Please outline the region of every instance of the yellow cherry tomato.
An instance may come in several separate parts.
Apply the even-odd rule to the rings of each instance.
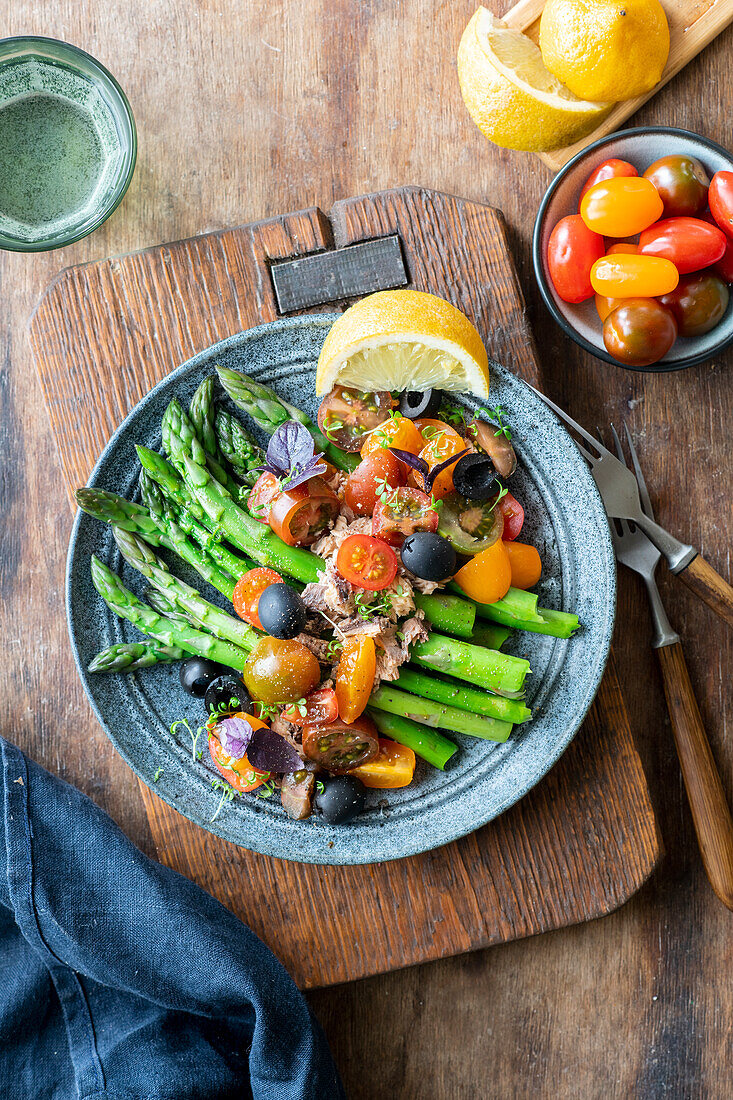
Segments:
[[[511,565],[506,543],[499,539],[489,547],[476,555],[456,573],[454,578],[462,590],[474,601],[482,603],[492,603],[504,598],[512,582]]]
[[[601,321],[605,321],[607,315],[624,302],[623,298],[612,298],[603,296],[599,294],[595,294],[595,304],[598,315]]]
[[[639,255],[616,255],[602,257],[593,266],[590,274],[591,284],[596,294],[610,298],[647,297],[655,297],[672,292],[679,282],[679,272],[672,262],[664,258]]]
[[[634,243],[621,241],[623,242],[617,242],[608,247],[606,250],[606,255],[625,254],[630,254],[634,255],[639,253],[639,245]]]
[[[627,237],[637,234],[662,217],[664,205],[658,192],[651,182],[643,177],[616,177],[599,182],[588,190],[581,201],[580,208],[581,217],[589,229],[604,236]]]
[[[379,752],[377,756],[351,770],[349,774],[358,777],[367,788],[382,789],[394,789],[408,786],[413,778],[416,762],[415,754],[412,749],[385,738],[379,738]]]
[[[506,544],[506,549],[509,557],[511,572],[511,585],[516,588],[528,589],[537,584],[540,578],[542,566],[540,556],[536,548],[527,544],[511,541]]]
[[[344,722],[351,724],[362,714],[373,689],[376,670],[376,651],[373,637],[365,635],[354,635],[344,640],[335,679],[335,691],[338,703],[338,714]]]
[[[380,425],[369,434],[361,449],[361,457],[366,458],[381,448],[394,447],[417,455],[424,445],[423,437],[413,421],[399,414],[395,414]]]

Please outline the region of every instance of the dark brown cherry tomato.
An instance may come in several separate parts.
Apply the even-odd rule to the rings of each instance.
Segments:
[[[733,171],[718,171],[713,175],[708,194],[708,201],[712,215],[718,225],[729,237],[733,237]]]
[[[253,486],[247,498],[247,508],[251,515],[263,524],[267,524],[272,502],[280,491],[280,484],[278,478],[269,471],[263,471]]]
[[[273,705],[280,702],[293,703],[306,696],[316,687],[320,679],[320,665],[310,650],[298,641],[277,639],[269,636],[260,639],[248,657],[243,674],[243,679],[252,698],[268,705]]]
[[[258,613],[259,600],[263,592],[272,585],[282,583],[283,578],[274,570],[264,567],[256,567],[244,573],[235,586],[232,600],[236,612],[238,616],[258,629],[263,630]]]
[[[326,726],[307,726],[303,728],[302,743],[304,752],[307,758],[319,764],[333,774],[343,774],[377,756],[379,751],[378,732],[372,720],[366,715],[361,715],[349,724],[340,719]]]
[[[547,264],[551,280],[557,294],[563,301],[577,304],[593,296],[594,292],[590,280],[590,272],[594,262],[604,255],[604,238],[588,228],[579,214],[564,217],[554,226],[548,243]]]
[[[471,422],[468,427],[468,438],[487,454],[492,461],[499,476],[506,478],[512,475],[516,468],[517,462],[516,454],[509,438],[494,424],[477,419]]]
[[[291,546],[299,545],[307,546],[315,542],[339,513],[340,505],[337,496],[320,477],[314,477],[290,490],[286,489],[275,498],[270,507],[269,522],[272,529],[284,542]]]
[[[618,361],[629,366],[638,367],[651,365],[661,359],[671,348],[677,336],[677,325],[671,312],[654,299],[630,298],[609,314],[603,326],[603,337],[606,350]]]
[[[357,516],[371,516],[378,501],[377,488],[378,482],[393,489],[404,486],[406,477],[404,464],[385,448],[379,448],[362,461],[348,477],[344,489],[344,502]]]
[[[670,260],[681,274],[693,272],[718,262],[725,252],[726,238],[722,230],[702,219],[689,217],[672,217],[657,222],[642,232],[639,239],[639,254],[649,256],[660,257]]]
[[[683,276],[676,289],[658,300],[671,311],[677,323],[679,335],[685,337],[698,336],[708,332],[718,324],[727,309],[729,298],[728,288],[720,278],[708,272],[699,272],[694,274]]]
[[[710,181],[705,169],[697,159],[685,154],[677,154],[664,157],[651,164],[644,173],[644,177],[653,183],[664,203],[664,217],[681,216],[693,216],[702,211],[706,204]]]
[[[359,452],[368,432],[387,420],[394,403],[391,393],[384,391],[374,393],[359,391],[338,385],[322,400],[318,413],[318,424],[321,430],[334,445],[348,452]]]
[[[305,697],[304,702],[287,707],[283,712],[283,718],[292,724],[299,726],[307,725],[311,726],[331,723],[338,718],[339,711],[336,693],[333,688],[323,687],[311,692]]]
[[[638,170],[631,163],[615,158],[610,158],[599,165],[589,176],[584,184],[579,197],[579,204],[587,191],[597,183],[611,178],[622,177],[638,177]]]
[[[357,533],[347,537],[339,548],[336,559],[336,568],[340,575],[355,586],[371,591],[378,591],[388,586],[395,578],[398,568],[398,560],[392,548],[383,540],[369,535]]]
[[[394,546],[400,547],[407,536],[419,531],[437,531],[439,519],[438,512],[432,506],[431,498],[417,488],[403,487],[396,490],[378,503],[374,510],[372,522],[372,532],[374,536]]]

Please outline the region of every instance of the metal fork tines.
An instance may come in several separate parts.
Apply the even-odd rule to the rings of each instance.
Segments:
[[[624,518],[612,518],[609,523],[617,559],[642,577],[647,590],[655,628],[654,647],[659,648],[680,640],[670,624],[656,584],[655,571],[661,557],[660,552],[636,524]],[[642,508],[649,519],[654,519],[651,502],[628,427],[624,424],[625,432],[638,485]],[[621,441],[613,424],[610,428],[619,460],[626,465]]]
[[[534,391],[584,442],[574,439],[576,446],[589,464],[609,518],[621,518],[632,521],[640,527],[660,551],[667,561],[671,570],[676,573],[685,568],[697,554],[697,549],[678,540],[653,520],[649,503],[649,513],[642,510],[639,485],[633,472],[597,439],[542,393],[532,387]],[[633,451],[634,467],[640,474],[638,459]]]

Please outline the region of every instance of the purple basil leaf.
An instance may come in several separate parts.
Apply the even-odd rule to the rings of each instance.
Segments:
[[[396,457],[419,472],[425,477],[429,471],[429,466],[426,460],[409,452],[397,448],[389,447],[388,450]]]
[[[283,480],[283,489],[291,489],[304,483],[316,476],[319,476],[327,471],[327,465],[319,460],[323,457],[321,453],[314,456],[302,469],[295,465],[291,474]]]
[[[238,717],[222,718],[217,724],[217,733],[223,749],[228,755],[237,760],[241,759],[245,756],[253,734],[253,728],[246,720]]]
[[[267,467],[278,476],[290,474],[295,467],[303,468],[314,456],[315,445],[312,437],[307,429],[297,421],[289,420],[279,426],[269,441],[266,454]]]
[[[254,731],[249,746],[247,754],[250,764],[258,770],[282,773],[291,773],[302,769],[303,763],[295,749],[279,734],[264,726]]]
[[[427,493],[431,493],[434,482],[440,473],[468,453],[468,448],[465,448],[456,454],[450,456],[430,469],[429,473],[424,476],[425,490]]]

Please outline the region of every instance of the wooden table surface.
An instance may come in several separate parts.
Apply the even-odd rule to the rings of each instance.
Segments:
[[[475,7],[469,0],[244,0],[15,0],[4,14],[3,34],[37,33],[73,41],[111,67],[131,99],[141,138],[138,166],[127,198],[106,226],[74,247],[35,257],[0,252],[0,319],[2,470],[0,577],[5,658],[2,663],[3,733],[103,806],[142,849],[154,855],[135,778],[115,753],[95,721],[75,673],[67,642],[62,582],[71,519],[26,338],[26,322],[43,287],[62,267],[316,204],[327,210],[338,197],[413,182],[500,206],[505,212],[550,395],[589,425],[627,418],[639,446],[661,521],[700,548],[717,568],[730,576],[732,352],[704,366],[669,376],[636,375],[593,360],[569,341],[546,315],[532,281],[528,250],[533,216],[551,174],[536,158],[490,147],[469,122],[458,91],[454,57],[461,30]],[[583,1098],[729,1097],[731,1093],[733,918],[714,898],[701,871],[650,641],[649,616],[640,583],[622,572],[617,633],[620,669],[668,854],[652,881],[621,910],[599,922],[311,995],[310,1000],[327,1033],[351,1098],[462,1100],[537,1097]],[[663,576],[663,596],[686,645],[690,670],[728,792],[733,796],[733,746],[725,731],[730,722],[731,634],[675,580]],[[683,126],[730,145],[732,31],[728,30],[631,121]]]

